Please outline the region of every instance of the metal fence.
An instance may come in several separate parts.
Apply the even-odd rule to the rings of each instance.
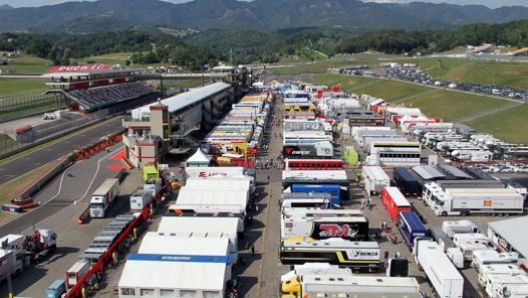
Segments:
[[[49,94],[20,95],[5,97],[0,97],[0,123],[14,120],[55,110],[65,108],[67,105],[67,99],[63,94],[57,93],[53,93]]]

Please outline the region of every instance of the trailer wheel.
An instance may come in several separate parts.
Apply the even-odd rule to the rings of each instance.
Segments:
[[[446,215],[447,217],[447,212],[445,211],[443,211],[441,215],[445,217]]]

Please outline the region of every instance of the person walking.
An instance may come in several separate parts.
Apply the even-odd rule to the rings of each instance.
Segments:
[[[253,243],[250,247],[251,253],[253,257],[255,254],[255,247]]]

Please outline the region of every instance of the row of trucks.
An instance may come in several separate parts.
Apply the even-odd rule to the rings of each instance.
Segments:
[[[119,194],[120,180],[119,178],[107,178],[93,193],[90,201],[89,212],[91,218],[104,218],[107,214],[110,207]],[[146,180],[144,185],[130,196],[130,210],[135,211],[142,210],[151,203],[156,196],[162,192],[163,188],[163,180],[160,178],[150,178]]]
[[[497,248],[487,236],[479,232],[478,227],[472,221],[466,220],[459,220],[455,221],[444,221],[441,227],[434,227],[430,229],[432,240],[447,257],[452,262],[453,266],[459,269],[470,267],[474,268],[478,274],[478,281],[480,285],[485,291],[489,298],[525,298],[528,293],[528,287],[526,287],[528,280],[527,272],[518,265],[519,259],[517,253],[498,252]]]
[[[433,211],[437,216],[463,216],[479,214],[480,215],[519,215],[524,213],[524,196],[519,193],[514,189],[510,188],[459,188],[462,186],[456,186],[452,188],[442,188],[437,183],[433,182],[424,185],[423,198],[426,203]]]
[[[47,229],[38,229],[33,231],[30,235],[14,234],[10,234],[3,237],[0,240],[1,247],[0,252],[0,282],[8,278],[13,275],[23,272],[25,267],[32,263],[37,263],[41,261],[47,256],[55,252],[57,245],[57,235],[53,230]]]

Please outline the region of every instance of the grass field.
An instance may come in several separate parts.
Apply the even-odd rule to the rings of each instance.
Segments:
[[[88,57],[71,60],[74,62],[82,63],[83,64],[87,63],[87,61],[95,61],[96,63],[103,64],[110,64],[108,65],[118,64],[122,65],[124,68],[126,60],[134,53],[122,52],[117,52],[119,53],[114,53],[102,55]]]
[[[511,102],[491,97],[481,96],[464,93],[419,86],[402,82],[361,77],[356,77],[340,75],[326,74],[314,77],[309,81],[319,84],[331,85],[340,84],[344,90],[350,93],[367,94],[392,101],[402,99],[400,103],[406,106],[420,108],[424,114],[434,117],[439,117],[447,121],[461,122],[468,118],[511,105]],[[528,129],[528,117],[525,116],[528,111],[528,106],[522,106],[522,109],[517,108],[483,117],[467,123],[483,133],[490,133],[505,141],[528,143],[524,128]],[[517,126],[521,129],[511,129]]]
[[[513,109],[496,113],[492,115],[474,120],[467,123],[469,125],[480,131],[486,132],[498,137],[505,141],[516,143],[528,144],[528,139],[525,132],[528,131],[528,120],[526,116],[528,113],[528,105],[523,105]]]
[[[51,66],[51,61],[44,59],[32,56],[23,56],[16,58],[10,58],[9,65],[5,66],[1,66],[0,69],[5,70],[9,70],[9,72],[14,72],[14,74],[42,74],[46,72]]]
[[[46,80],[36,79],[4,79],[0,77],[0,98],[6,95],[27,94],[33,94],[39,91],[43,91],[47,89],[45,85]]]
[[[479,61],[449,58],[439,58],[437,59],[427,58],[416,60],[416,63],[424,70],[430,74],[434,79],[471,83],[478,83],[486,85],[505,86],[520,89],[526,89],[528,85],[528,69],[525,64],[521,63],[494,62],[492,61]]]

